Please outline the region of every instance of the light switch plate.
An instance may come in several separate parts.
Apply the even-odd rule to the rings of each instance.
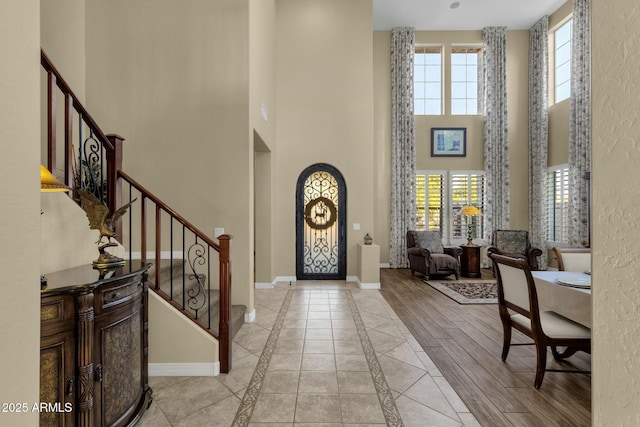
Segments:
[[[353,229],[356,230],[360,230],[360,224],[358,223],[354,223],[353,225]]]

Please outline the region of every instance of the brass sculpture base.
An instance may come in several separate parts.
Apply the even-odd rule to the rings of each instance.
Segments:
[[[105,249],[107,247],[117,246],[117,243],[108,243],[98,247],[100,254],[98,259],[93,261],[94,268],[100,269],[120,266],[126,264],[126,260],[122,258],[118,257],[107,252]]]

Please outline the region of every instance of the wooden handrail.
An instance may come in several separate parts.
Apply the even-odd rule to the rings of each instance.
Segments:
[[[47,72],[51,73],[56,77],[54,82],[64,94],[69,94],[73,102],[73,107],[82,115],[83,119],[87,124],[96,134],[103,144],[104,143],[108,150],[115,150],[111,143],[92,117],[84,107],[70,87],[66,82],[43,50],[41,50],[41,65]]]
[[[154,245],[156,266],[154,291],[197,324],[219,339],[221,373],[228,373],[231,368],[231,273],[230,240],[234,237],[227,235],[219,236],[220,244],[216,242],[172,209],[122,170],[123,144],[124,138],[114,134],[105,135],[45,53],[41,49],[41,65],[47,73],[47,164],[50,170],[56,170],[56,133],[57,117],[56,86],[64,97],[64,145],[64,181],[70,188],[75,186],[73,169],[74,155],[72,140],[74,109],[80,121],[78,151],[82,151],[83,142],[90,140],[100,145],[103,156],[100,160],[101,171],[99,186],[99,191],[102,195],[106,192],[106,202],[111,212],[115,212],[122,204],[122,182],[130,184],[129,193],[133,187],[141,194],[140,240],[141,258],[146,260],[147,240],[147,213],[146,200],[155,203],[155,230],[150,232],[156,240]],[[219,265],[219,281],[220,303],[217,336],[211,329],[211,314],[209,306],[209,321],[206,326],[198,317],[198,311],[202,308],[185,307],[184,299],[181,304],[161,290],[159,273],[161,242],[161,211],[183,226],[183,230],[188,230],[199,240],[218,253]],[[78,174],[81,180],[83,176],[82,166],[85,161],[79,152]],[[92,132],[85,141],[80,136],[85,125]],[[118,221],[115,231],[118,239],[122,238],[122,223]],[[195,316],[188,310],[195,310]],[[209,282],[207,292],[211,291]],[[106,190],[102,186],[106,183]]]
[[[168,206],[143,186],[130,176],[121,170],[118,173],[118,177],[123,179],[134,187],[142,194],[144,198],[151,200],[155,204],[160,207],[179,222],[213,248],[218,252],[220,252],[220,246],[209,237],[183,217]]]

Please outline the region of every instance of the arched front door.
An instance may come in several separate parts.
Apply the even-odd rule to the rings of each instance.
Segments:
[[[317,279],[328,280],[346,280],[346,186],[341,173],[331,165],[319,163],[308,167],[299,176],[296,188],[296,275],[299,280]]]

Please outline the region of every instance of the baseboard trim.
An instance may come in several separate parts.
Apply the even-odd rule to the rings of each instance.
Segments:
[[[368,282],[361,282],[359,278],[360,277],[355,277],[355,281],[360,289],[371,290],[379,290],[380,288],[380,283]]]
[[[256,314],[255,307],[251,312],[247,313],[245,313],[244,318],[244,322],[247,323],[251,323],[255,321],[256,317]]]
[[[272,283],[273,287],[279,282],[295,282],[297,281],[297,277],[295,276],[277,276]]]
[[[390,268],[390,263],[380,263],[379,266],[381,268]]]
[[[212,363],[148,363],[148,375],[151,377],[166,376],[218,376],[220,373],[220,364],[219,362]]]
[[[359,280],[358,276],[346,276],[346,281],[349,282],[353,282],[358,283],[359,281]]]
[[[254,285],[255,289],[271,289],[275,287],[275,282],[255,282]]]

